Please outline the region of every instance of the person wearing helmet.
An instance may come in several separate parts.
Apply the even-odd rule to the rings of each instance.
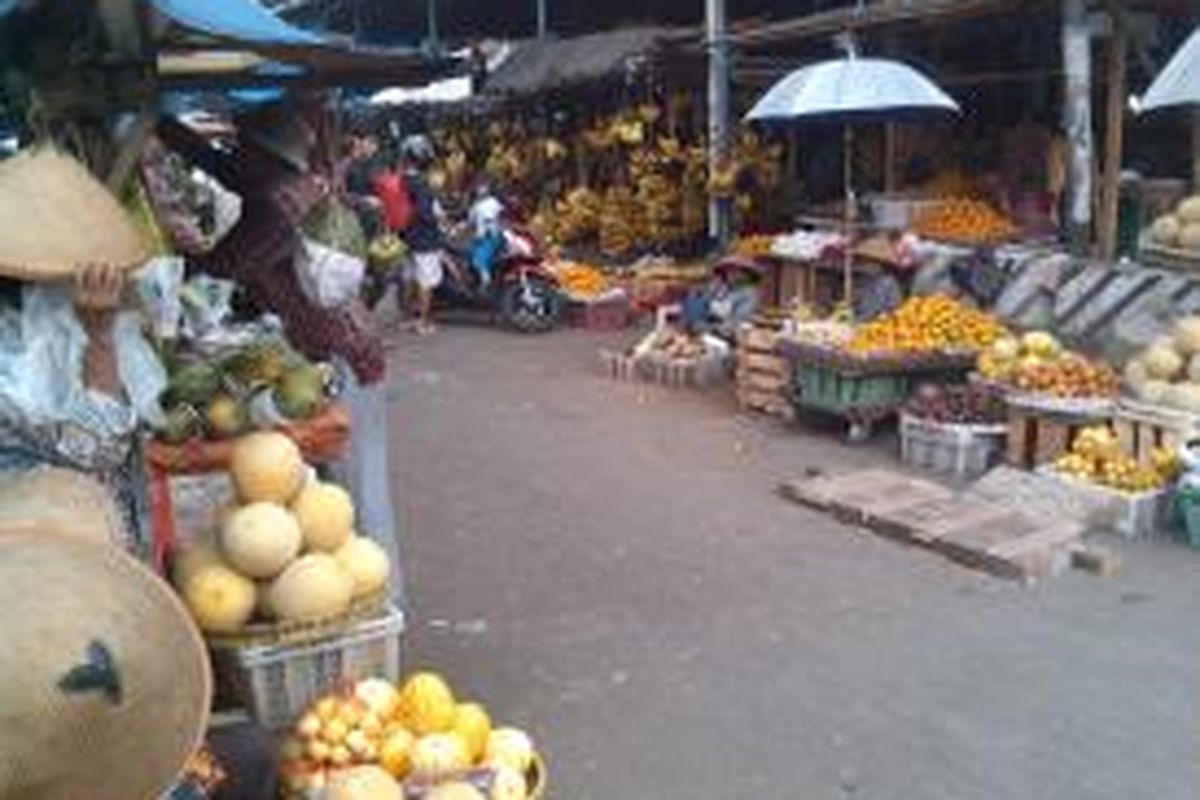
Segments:
[[[401,157],[404,168],[404,181],[413,206],[412,220],[403,234],[411,254],[411,280],[415,284],[417,297],[416,330],[418,334],[425,335],[433,332],[432,307],[434,293],[442,281],[444,275],[442,262],[444,241],[441,225],[442,212],[425,176],[435,158],[434,149],[428,138],[422,134],[407,137],[401,144]]]

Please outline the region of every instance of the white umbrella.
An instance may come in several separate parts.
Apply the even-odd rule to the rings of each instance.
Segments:
[[[940,113],[955,113],[960,110],[957,103],[923,74],[903,63],[889,60],[857,57],[852,42],[847,38],[842,43],[847,49],[847,57],[800,68],[776,83],[760,98],[745,119],[755,122],[807,121],[840,123],[844,126],[845,250],[844,298],[848,305],[853,303],[853,283],[850,235],[852,209],[855,201],[852,179],[853,122],[893,121]]]
[[[925,76],[905,64],[895,61],[851,56],[798,69],[778,82],[756,103],[747,116],[750,121],[826,118],[836,121],[851,121],[877,119],[892,119],[916,113],[960,111],[957,103]]]
[[[1171,107],[1200,104],[1200,30],[1196,30],[1176,53],[1155,80],[1142,98],[1140,108],[1142,112]]]

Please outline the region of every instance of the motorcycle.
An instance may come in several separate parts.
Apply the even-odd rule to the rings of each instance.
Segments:
[[[545,333],[557,327],[563,316],[564,301],[559,280],[546,266],[535,237],[526,230],[506,226],[503,230],[503,244],[494,260],[490,280],[485,284],[471,263],[469,247],[454,243],[444,251],[444,278],[434,295],[435,306],[445,308],[463,308],[488,311],[516,331],[523,333]]]

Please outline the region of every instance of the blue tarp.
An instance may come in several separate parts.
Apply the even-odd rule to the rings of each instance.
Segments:
[[[263,7],[255,0],[148,0],[157,10],[179,24],[194,31],[219,38],[264,45],[303,46],[323,44],[325,40],[316,34],[291,25]],[[10,0],[0,0],[1,7]]]

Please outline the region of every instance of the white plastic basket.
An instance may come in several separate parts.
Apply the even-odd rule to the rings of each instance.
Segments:
[[[1170,532],[1170,512],[1173,489],[1164,488],[1135,493],[1124,492],[1061,473],[1048,464],[1037,469],[1038,474],[1067,488],[1072,496],[1069,501],[1070,510],[1075,516],[1084,519],[1091,527],[1110,530],[1127,539],[1165,538]]]
[[[1007,429],[1005,425],[943,423],[924,419],[902,413],[900,423],[901,458],[907,465],[964,479],[980,476],[997,462],[1003,449]]]
[[[355,622],[342,634],[318,641],[295,645],[213,648],[213,660],[218,679],[262,726],[273,729],[290,726],[311,702],[347,682],[377,676],[397,682],[401,675],[401,637],[406,627],[403,613],[391,607],[381,617]]]

